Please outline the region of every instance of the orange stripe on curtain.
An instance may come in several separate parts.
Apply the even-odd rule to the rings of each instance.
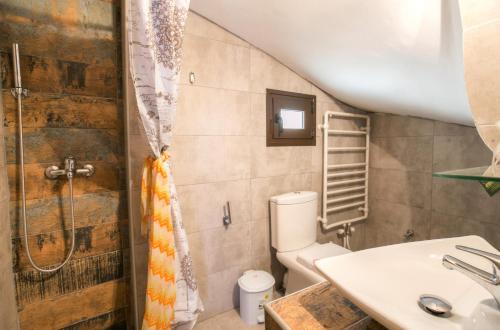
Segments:
[[[170,200],[169,175],[167,165],[168,155],[165,151],[157,160],[149,157],[145,160],[141,188],[142,218],[141,229],[143,234],[148,233],[149,239],[148,272],[145,309],[142,330],[159,329],[163,330],[170,329],[174,320],[174,309],[176,300],[175,265],[175,241]]]

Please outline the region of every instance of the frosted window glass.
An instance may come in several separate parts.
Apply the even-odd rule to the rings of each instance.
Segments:
[[[280,116],[282,120],[282,129],[296,130],[300,130],[304,129],[304,111],[299,110],[287,109],[281,109],[280,112]]]

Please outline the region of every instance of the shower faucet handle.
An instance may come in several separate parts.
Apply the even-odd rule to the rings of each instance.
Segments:
[[[64,169],[59,168],[58,166],[54,165],[47,167],[45,171],[45,176],[50,179],[56,179],[60,176],[66,175],[68,179],[72,179],[74,175],[79,175],[89,177],[93,175],[95,171],[95,167],[90,164],[86,164],[81,168],[76,168],[76,161],[73,156],[68,156],[64,161]]]
[[[95,170],[94,166],[90,164],[86,164],[81,168],[80,169],[76,169],[76,174],[88,177],[92,176],[94,174]]]

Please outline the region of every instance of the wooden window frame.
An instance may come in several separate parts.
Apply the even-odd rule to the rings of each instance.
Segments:
[[[266,89],[266,144],[268,147],[279,146],[316,146],[316,96],[312,95],[278,90],[270,89]],[[275,122],[275,107],[274,103],[278,101],[286,103],[288,98],[291,103],[295,100],[310,103],[310,108],[302,108],[305,114],[304,121],[305,123],[303,131],[296,132],[291,130],[287,132],[283,133],[284,137],[276,137],[276,130],[278,126]]]

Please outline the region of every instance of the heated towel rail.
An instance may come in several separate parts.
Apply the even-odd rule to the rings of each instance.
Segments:
[[[319,126],[323,131],[323,140],[322,199],[322,214],[318,219],[325,231],[337,227],[343,227],[339,233],[344,237],[344,246],[349,246],[348,237],[350,236],[351,224],[368,218],[368,185],[369,151],[370,142],[369,138],[370,126],[370,118],[366,115],[326,111],[323,117],[323,123]],[[364,121],[364,125],[358,130],[350,130],[330,129],[330,122],[336,118],[351,119]],[[364,153],[363,161],[351,163],[335,163],[329,160],[329,155],[333,153]],[[341,147],[335,147],[330,143],[349,136],[354,136],[365,137],[365,146]],[[354,209],[359,211],[360,215],[355,217],[335,222],[329,224],[327,219],[328,215],[338,212]]]

